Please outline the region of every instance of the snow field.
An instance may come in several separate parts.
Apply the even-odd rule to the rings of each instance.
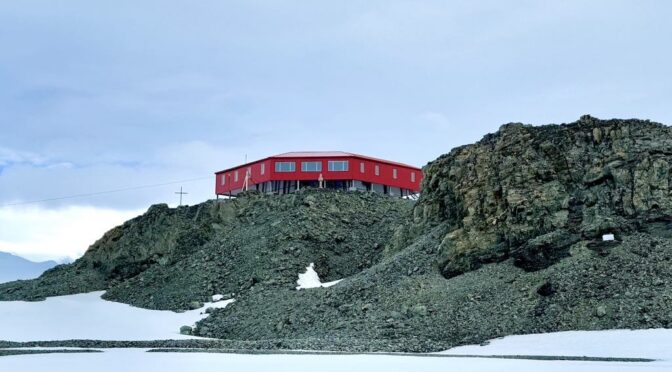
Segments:
[[[665,371],[672,367],[672,363],[666,362],[640,363],[610,362],[582,362],[488,359],[374,355],[251,355],[229,354],[187,353],[148,353],[143,350],[129,349],[111,349],[103,353],[85,354],[58,354],[0,357],[0,371],[99,372],[116,372],[130,368],[134,371],[154,372],[210,371],[221,370],[240,372],[258,372],[262,371],[285,372],[294,372],[307,369],[314,369],[324,372],[360,371],[365,372],[453,371],[468,372],[482,371],[549,372],[569,371],[576,372],[608,372]]]
[[[30,341],[44,341],[78,339],[139,341],[146,340],[177,339],[192,339],[197,337],[178,334],[180,327],[186,325],[192,326],[198,321],[208,316],[204,311],[207,307],[223,308],[234,301],[234,299],[205,304],[203,308],[181,313],[142,309],[119,303],[104,300],[100,298],[104,291],[66,296],[53,297],[40,302],[26,302],[22,301],[0,302],[0,340],[21,342]]]

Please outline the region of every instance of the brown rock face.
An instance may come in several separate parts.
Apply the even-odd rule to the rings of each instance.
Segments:
[[[596,241],[592,244],[599,247],[603,234],[613,233],[617,238],[624,233],[668,225],[672,214],[672,128],[648,121],[632,120],[599,120],[585,115],[578,122],[562,125],[534,126],[518,124],[504,124],[497,133],[487,135],[478,143],[457,148],[426,166],[422,197],[415,211],[415,224],[447,224],[451,229],[441,243],[439,264],[445,277],[451,277],[477,268],[484,263],[501,261],[512,256],[518,266],[528,270],[544,268],[569,254],[569,247],[579,241]]]

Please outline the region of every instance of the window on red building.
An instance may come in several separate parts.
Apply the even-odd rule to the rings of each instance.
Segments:
[[[295,162],[276,162],[275,165],[275,171],[278,172],[295,172],[296,168]]]
[[[322,170],[322,163],[318,161],[314,162],[302,162],[301,167],[302,172],[321,172]]]
[[[334,172],[348,171],[349,170],[348,161],[329,161],[328,164],[328,170]]]

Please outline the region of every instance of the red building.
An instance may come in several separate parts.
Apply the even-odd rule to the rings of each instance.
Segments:
[[[266,193],[289,193],[305,187],[351,190],[372,191],[398,196],[405,196],[419,193],[422,179],[422,169],[405,164],[344,152],[291,152],[270,157],[221,171],[216,173],[216,194],[233,196],[245,190],[255,190]]]

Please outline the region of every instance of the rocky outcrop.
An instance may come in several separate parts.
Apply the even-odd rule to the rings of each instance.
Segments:
[[[50,296],[106,290],[105,298],[146,308],[180,310],[193,309],[195,304],[209,302],[212,295],[219,294],[231,296],[262,288],[294,288],[297,276],[312,261],[320,277],[326,281],[334,280],[353,275],[379,262],[396,227],[406,219],[413,205],[411,201],[369,193],[349,193],[324,190],[306,190],[297,194],[272,196],[251,193],[234,200],[211,201],[191,207],[169,208],[165,205],[153,205],[146,213],[111,230],[89,248],[85,255],[74,263],[51,270],[36,280],[0,285],[0,300],[28,299],[37,300]]]
[[[426,166],[422,197],[415,211],[415,222],[421,225],[446,224],[450,229],[441,242],[439,262],[444,276],[451,277],[474,269],[485,263],[502,261],[513,257],[517,266],[529,270],[537,270],[548,266],[569,255],[570,247],[581,240],[599,246],[603,234],[615,234],[617,240],[626,234],[647,229],[656,224],[668,224],[672,211],[672,129],[663,125],[641,120],[599,120],[585,115],[577,122],[566,125],[533,126],[520,124],[503,125],[497,133],[488,135],[476,144],[457,148]]]
[[[199,323],[194,331],[197,335],[237,340],[357,340],[387,340],[389,350],[434,351],[461,344],[474,343],[506,335],[584,329],[672,327],[672,265],[672,229],[670,215],[670,162],[672,134],[669,127],[640,120],[599,120],[585,116],[576,123],[536,127],[510,123],[476,144],[458,148],[426,166],[423,193],[409,222],[398,227],[382,261],[330,288],[305,291],[271,291],[251,293]],[[601,241],[604,233],[614,233],[616,241]]]

